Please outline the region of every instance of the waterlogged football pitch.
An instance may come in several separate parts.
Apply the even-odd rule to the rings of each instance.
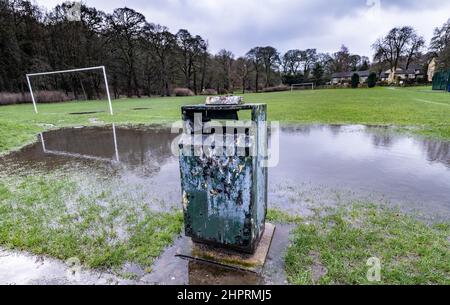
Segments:
[[[170,136],[153,131],[180,119],[180,105],[203,103],[205,97],[130,99],[113,101],[115,116],[108,115],[106,102],[78,102],[38,105],[39,114],[34,114],[31,104],[0,107],[0,151],[4,154],[35,141],[39,132],[66,127],[101,125],[128,126],[118,132],[119,154],[123,163],[116,164],[95,160],[43,154],[41,142],[6,155],[0,161],[0,244],[7,256],[35,254],[30,259],[34,262],[38,257],[57,265],[75,257],[88,273],[101,272],[110,275],[113,282],[161,283],[197,283],[209,277],[212,283],[368,284],[373,283],[422,284],[449,283],[449,248],[450,224],[445,215],[449,212],[449,204],[442,197],[449,169],[450,109],[450,95],[434,92],[425,87],[404,89],[318,90],[244,95],[245,101],[267,103],[269,118],[290,126],[285,138],[287,146],[310,145],[317,153],[289,154],[282,157],[300,167],[291,169],[287,166],[272,170],[268,219],[280,228],[264,274],[259,278],[224,271],[208,270],[185,263],[174,263],[174,249],[182,232],[182,223],[179,180],[170,173],[177,172],[177,161],[169,152]],[[367,261],[374,256],[382,261],[380,281],[369,281]],[[389,184],[404,181],[403,185],[389,188],[373,177],[377,168],[387,170],[394,179]],[[330,160],[330,150],[337,157],[328,173],[319,171],[323,166],[315,166],[316,159]],[[68,143],[73,137],[64,135],[65,142],[48,142],[49,148],[73,149]],[[99,139],[94,139],[92,143],[77,142],[74,148],[100,146]],[[415,168],[426,175],[405,175],[402,168]],[[112,138],[107,131],[101,145],[113,148]],[[349,124],[387,126],[375,131],[364,126],[347,128]],[[377,161],[369,175],[358,167],[366,168],[373,160]],[[17,281],[44,283],[31,275]],[[436,218],[424,212],[429,210],[444,217]],[[424,199],[413,193],[415,189],[426,195]],[[154,125],[160,126],[149,133],[144,132]],[[12,258],[9,269],[17,268]],[[344,150],[354,144],[358,149]],[[110,155],[109,151],[102,150],[100,154]],[[348,158],[357,162],[345,164]],[[336,184],[339,179],[344,181],[344,185]]]
[[[392,126],[409,129],[417,133],[450,139],[450,95],[442,92],[432,91],[430,87],[401,88],[387,88],[363,89],[358,90],[346,89],[284,92],[259,94],[245,94],[244,98],[247,103],[253,102],[268,103],[268,119],[284,123],[294,123],[309,124],[313,123],[336,124],[356,124]],[[35,114],[31,104],[5,106],[0,108],[0,152],[4,152],[34,140],[37,132],[57,127],[80,125],[93,125],[105,123],[130,124],[169,124],[180,119],[180,105],[204,103],[205,97],[186,97],[113,100],[114,116],[108,115],[108,106],[106,101],[75,102],[54,104],[38,104],[39,114]],[[69,113],[92,112],[104,111],[100,113],[72,115]]]

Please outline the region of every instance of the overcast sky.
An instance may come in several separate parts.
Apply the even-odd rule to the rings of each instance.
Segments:
[[[126,6],[145,14],[147,21],[167,26],[174,33],[181,28],[187,29],[193,34],[198,34],[209,41],[210,51],[214,53],[223,48],[230,50],[237,56],[245,54],[251,47],[271,45],[283,52],[289,49],[317,48],[321,52],[336,52],[343,43],[348,46],[351,52],[372,57],[371,43],[395,26],[412,25],[429,41],[435,27],[440,26],[450,17],[450,1],[446,0],[126,0],[84,0],[83,2],[109,13],[115,8]],[[33,0],[39,5],[50,9],[63,0]]]

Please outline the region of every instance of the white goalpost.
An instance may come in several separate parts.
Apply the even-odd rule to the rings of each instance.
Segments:
[[[314,90],[314,83],[312,82],[308,82],[310,83],[306,83],[292,84],[291,87],[291,92],[297,88],[302,89],[309,89]]]
[[[55,74],[61,74],[66,73],[79,72],[93,70],[102,70],[104,78],[105,87],[107,95],[109,106],[109,111],[112,116],[113,112],[111,99],[109,89],[108,82],[106,74],[105,66],[98,66],[96,67],[91,67],[75,69],[57,71],[45,72],[26,74],[27,81],[30,93],[34,108],[34,110],[36,114],[38,113],[36,101],[33,91],[30,78],[34,76],[39,76]]]

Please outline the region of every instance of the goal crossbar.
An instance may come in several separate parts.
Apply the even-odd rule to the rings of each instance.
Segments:
[[[109,106],[109,110],[111,115],[113,115],[112,103],[111,100],[108,83],[108,79],[107,79],[105,66],[98,66],[96,67],[92,67],[73,69],[56,71],[44,72],[26,74],[27,81],[30,93],[34,108],[35,113],[37,114],[38,112],[36,102],[32,88],[31,83],[30,77],[57,74],[62,74],[67,73],[78,72],[101,69],[103,73],[105,83],[105,87],[107,95]]]
[[[312,82],[308,82],[310,83],[303,83],[295,84],[291,84],[291,91],[295,90],[294,89],[294,87],[299,86],[303,86],[303,87],[307,86],[311,86],[311,87],[314,91],[314,83]]]

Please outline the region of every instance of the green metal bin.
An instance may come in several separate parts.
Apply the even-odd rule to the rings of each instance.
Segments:
[[[184,214],[185,234],[195,242],[204,243],[224,248],[232,249],[248,253],[254,252],[264,231],[267,206],[267,168],[264,164],[268,144],[266,118],[266,104],[210,105],[182,106],[183,130],[183,139],[180,143],[180,153],[179,157],[181,178],[182,197]],[[246,111],[251,113],[251,124],[247,123],[240,125],[238,115]],[[218,127],[211,122],[230,122],[239,127]],[[216,139],[223,139],[222,143]]]

